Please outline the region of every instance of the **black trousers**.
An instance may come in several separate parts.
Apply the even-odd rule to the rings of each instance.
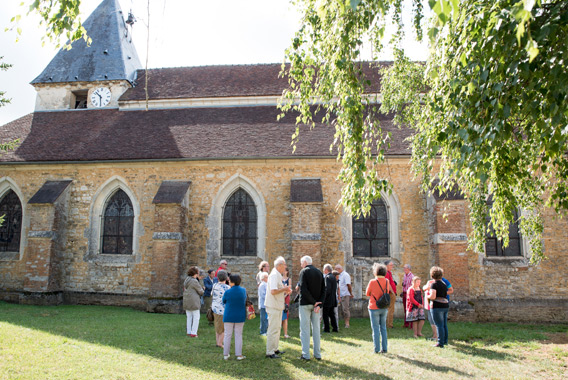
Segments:
[[[338,326],[336,318],[335,319],[334,307],[323,307],[324,332],[330,332],[330,319],[331,321],[331,327],[334,332],[338,332]]]

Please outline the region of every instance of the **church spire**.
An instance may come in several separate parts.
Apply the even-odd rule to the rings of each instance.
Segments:
[[[115,80],[126,80],[133,83],[137,69],[142,68],[135,48],[132,42],[132,37],[126,25],[118,0],[103,0],[101,3],[83,24],[92,42],[89,47],[83,39],[73,42],[71,50],[61,49],[39,76],[33,80],[31,84],[108,81]]]

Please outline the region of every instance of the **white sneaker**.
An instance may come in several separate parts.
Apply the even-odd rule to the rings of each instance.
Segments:
[[[226,355],[225,357],[224,355],[224,360],[228,360],[230,357],[230,355]]]
[[[242,360],[246,359],[246,356],[242,355],[244,356],[239,356],[235,359],[239,360]]]

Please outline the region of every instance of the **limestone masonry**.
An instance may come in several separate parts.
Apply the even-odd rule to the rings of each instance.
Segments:
[[[431,265],[440,265],[455,289],[451,305],[451,320],[568,322],[568,282],[565,275],[568,264],[568,222],[549,211],[545,216],[543,247],[548,260],[530,266],[531,248],[521,235],[512,248],[501,251],[472,252],[466,245],[470,228],[467,200],[457,194],[423,195],[410,170],[410,156],[406,140],[412,130],[393,127],[391,116],[381,115],[381,125],[392,134],[392,144],[379,174],[393,185],[393,194],[383,194],[368,217],[355,225],[353,217],[338,206],[342,184],[336,180],[341,165],[329,148],[333,140],[333,127],[318,123],[313,130],[303,126],[295,153],[289,143],[296,127],[294,114],[277,121],[276,101],[287,83],[278,77],[281,65],[211,66],[196,68],[154,69],[149,74],[149,111],[141,108],[145,103],[141,69],[117,0],[104,0],[84,24],[94,42],[90,48],[78,40],[70,51],[61,50],[48,67],[32,83],[38,91],[36,112],[0,127],[0,142],[21,139],[18,148],[0,156],[0,211],[6,218],[0,230],[0,300],[25,304],[86,304],[125,305],[152,312],[181,313],[182,284],[189,266],[217,269],[220,259],[227,259],[229,271],[240,273],[251,298],[256,298],[255,276],[259,262],[284,256],[290,269],[293,285],[297,281],[301,256],[311,255],[316,266],[341,264],[352,277],[354,297],[352,314],[358,316],[367,315],[365,291],[373,263],[393,259],[400,295],[404,264],[411,264],[413,273],[426,280]],[[380,93],[379,63],[365,63],[371,83],[368,93]],[[397,314],[402,315],[401,298],[397,299]],[[110,92],[108,101],[97,96]],[[74,62],[62,71],[61,64]]]

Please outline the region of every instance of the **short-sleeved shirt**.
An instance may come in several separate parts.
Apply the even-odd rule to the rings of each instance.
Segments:
[[[443,298],[447,297],[447,288],[444,282],[442,281],[436,281],[431,285],[431,289],[436,291],[436,298]],[[440,302],[433,300],[432,303],[432,308],[449,308],[449,303]]]
[[[351,285],[351,279],[350,275],[345,271],[343,271],[339,274],[339,278],[338,283],[339,287],[340,297],[349,296],[352,294],[350,293],[347,285]]]
[[[211,306],[212,310],[215,314],[222,315],[224,314],[224,305],[222,301],[222,298],[226,290],[230,289],[230,286],[224,283],[217,283],[213,285],[212,294],[212,304]]]
[[[283,277],[281,273],[276,270],[276,268],[273,268],[268,278],[267,288],[265,302],[265,307],[274,309],[279,310],[284,310],[286,293],[285,292],[281,292],[274,295],[272,294],[271,290],[276,290],[280,289],[284,287],[282,280]]]

